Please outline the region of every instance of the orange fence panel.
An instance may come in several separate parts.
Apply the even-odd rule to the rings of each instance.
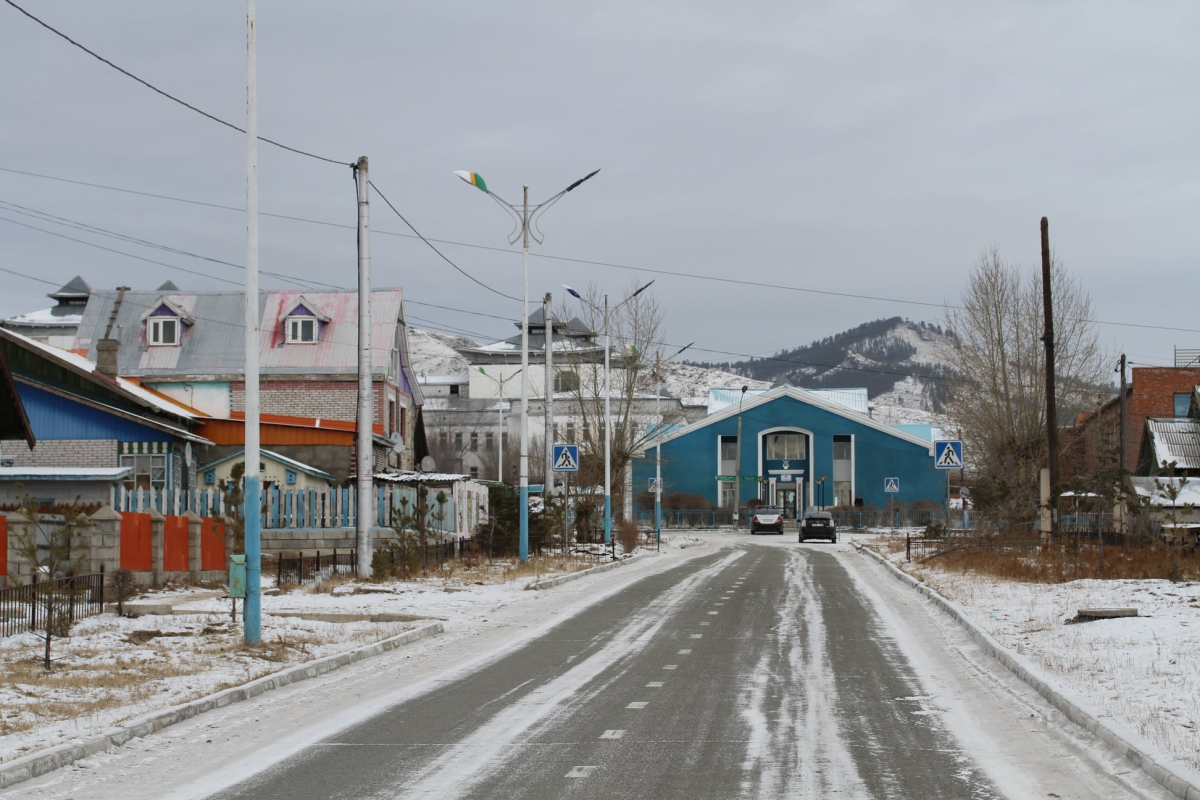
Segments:
[[[163,569],[167,572],[185,572],[189,570],[189,531],[187,518],[180,516],[166,516],[164,524],[163,561]]]
[[[201,570],[218,570],[222,571],[226,569],[225,538],[225,525],[212,518],[204,518],[201,527]]]
[[[121,568],[137,572],[149,572],[152,568],[151,539],[151,522],[149,513],[122,512],[122,518],[120,536],[120,560]]]

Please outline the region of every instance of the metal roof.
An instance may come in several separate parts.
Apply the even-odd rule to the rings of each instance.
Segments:
[[[244,292],[161,293],[140,291],[125,293],[117,311],[111,335],[119,340],[118,372],[134,377],[242,375],[244,368]],[[355,374],[357,370],[358,304],[356,292],[315,292],[297,289],[268,291],[260,293],[261,329],[259,353],[261,373],[278,375]],[[374,374],[386,373],[402,319],[402,293],[400,289],[381,289],[372,292],[372,367]],[[188,326],[180,346],[148,346],[142,316],[167,301],[195,319],[195,324]],[[103,338],[118,299],[116,291],[97,291],[91,295],[77,334],[76,346],[94,359],[97,341]],[[316,344],[285,344],[284,315],[300,297],[331,320],[322,325]]]
[[[827,400],[862,414],[869,414],[867,388],[847,388],[845,389],[803,389],[807,394]],[[741,399],[741,388],[710,388],[708,398],[708,413],[712,414],[738,404]],[[746,393],[746,402],[767,392],[772,389],[749,389]]]
[[[1156,465],[1166,462],[1175,462],[1176,468],[1183,470],[1200,470],[1200,419],[1184,418],[1147,418],[1147,431],[1149,435],[1149,444],[1153,449],[1153,458]]]
[[[51,480],[74,481],[117,481],[129,477],[133,471],[132,467],[85,468],[74,467],[0,467],[0,481],[38,481]]]
[[[267,449],[260,449],[260,457],[275,461],[283,465],[303,472],[312,476],[331,481],[335,481],[332,475],[320,469]],[[244,459],[244,448],[197,468],[200,473],[227,461],[240,458]]]

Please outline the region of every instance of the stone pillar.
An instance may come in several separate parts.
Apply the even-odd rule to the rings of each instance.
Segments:
[[[31,534],[29,521],[18,512],[7,512],[7,527],[8,539],[7,550],[8,572],[6,579],[7,586],[17,587],[31,583],[34,567],[24,556],[20,551],[21,543],[27,540]]]
[[[72,547],[72,560],[84,574],[92,574],[100,572],[102,567],[107,577],[120,569],[120,534],[122,515],[106,504],[90,516],[91,525],[82,527],[76,532]]]
[[[165,517],[158,511],[152,508],[149,512],[151,524],[151,580],[154,587],[161,587],[163,582],[164,564],[164,533]]]
[[[188,520],[189,536],[188,540],[189,566],[190,579],[195,582],[199,582],[202,569],[202,518],[189,509],[183,516]]]
[[[1039,529],[1043,538],[1049,538],[1052,532],[1051,488],[1049,468],[1042,468],[1040,475],[1040,520]]]

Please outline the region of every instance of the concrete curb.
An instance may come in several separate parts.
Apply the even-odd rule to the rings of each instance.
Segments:
[[[267,692],[330,672],[444,631],[441,622],[418,628],[351,651],[314,660],[263,677],[240,686],[224,690],[187,703],[147,714],[106,730],[98,736],[48,748],[0,765],[0,788],[5,788],[69,765],[76,761],[144,736],[212,710],[257,697]]]
[[[892,576],[912,587],[960,624],[987,654],[999,662],[1073,722],[1101,739],[1159,784],[1183,800],[1200,800],[1200,786],[1188,767],[1180,764],[1177,770],[1150,755],[1148,742],[1130,742],[1131,735],[1119,731],[1084,708],[1034,672],[1035,668],[1025,663],[977,625],[963,610],[935,590],[902,571],[882,556],[858,543],[853,543],[855,548],[882,563]]]
[[[620,566],[640,560],[653,553],[642,553],[629,558],[618,561],[614,561],[583,570],[529,584],[525,589],[537,591],[548,589],[566,582],[578,579],[610,570]]]

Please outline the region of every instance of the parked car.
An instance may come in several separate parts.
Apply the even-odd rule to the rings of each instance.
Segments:
[[[806,511],[799,525],[799,542],[804,542],[808,539],[827,539],[831,542],[836,543],[837,539],[836,525],[830,512],[826,511]]]
[[[781,508],[770,506],[758,506],[751,517],[750,529],[752,534],[757,534],[761,532],[771,532],[783,535],[783,514]]]

